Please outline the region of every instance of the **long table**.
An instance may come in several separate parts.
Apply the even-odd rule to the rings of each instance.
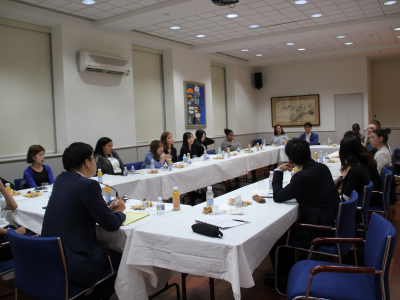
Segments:
[[[223,239],[210,238],[193,233],[190,227],[201,214],[204,204],[200,204],[194,207],[183,205],[180,212],[168,212],[160,217],[154,210],[149,211],[150,216],[124,227],[114,232],[107,232],[98,225],[97,230],[97,238],[103,246],[123,253],[115,287],[120,299],[135,299],[143,300],[162,287],[169,278],[182,272],[200,276],[206,276],[223,279],[231,283],[235,299],[240,299],[240,287],[250,287],[254,285],[252,273],[265,257],[275,242],[291,225],[298,217],[298,207],[295,200],[280,204],[270,199],[264,204],[260,204],[253,201],[253,204],[245,208],[245,215],[239,218],[252,222],[242,226],[225,230]],[[15,196],[19,206],[17,210],[5,212],[5,217],[12,223],[24,226],[38,233],[41,233],[41,226],[45,211],[42,207],[48,204],[49,193],[44,193],[41,197],[30,199],[19,196]],[[228,199],[240,194],[244,200],[251,200],[252,191],[256,189],[259,183],[255,183],[216,198],[215,202],[223,208]],[[327,164],[335,178],[340,167],[339,159],[335,164]],[[131,211],[130,205],[138,204],[140,200],[127,200],[127,211]],[[285,181],[290,180],[290,174],[286,173]],[[166,204],[168,208],[172,204]]]

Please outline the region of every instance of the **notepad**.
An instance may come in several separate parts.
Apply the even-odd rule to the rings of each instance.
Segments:
[[[149,213],[145,213],[131,212],[125,212],[126,218],[125,220],[122,224],[122,226],[125,226],[137,221],[145,217],[149,216]]]

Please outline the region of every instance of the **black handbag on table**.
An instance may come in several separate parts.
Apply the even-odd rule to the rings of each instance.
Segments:
[[[192,225],[192,228],[193,232],[207,236],[211,237],[215,237],[222,238],[223,235],[219,228],[215,226],[203,223],[199,223]]]

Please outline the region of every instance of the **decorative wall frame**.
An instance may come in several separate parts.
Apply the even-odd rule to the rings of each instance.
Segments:
[[[319,94],[308,95],[303,95],[280,97],[271,97],[271,118],[273,127],[278,124],[285,126],[303,126],[306,122],[310,122],[313,126],[316,125],[320,125],[320,117]]]
[[[205,85],[204,83],[200,83],[185,81],[184,84],[185,113],[185,129],[198,129],[206,127],[206,106]]]

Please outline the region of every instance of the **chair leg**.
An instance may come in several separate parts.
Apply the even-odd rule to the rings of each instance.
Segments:
[[[180,299],[180,294],[179,285],[177,283],[169,284],[167,282],[164,288],[152,295],[147,298],[150,300],[151,300],[163,293],[169,289],[175,286],[176,287],[177,297],[178,300]]]
[[[211,300],[215,300],[214,282],[214,279],[210,277],[209,279],[210,291],[210,298]]]
[[[357,257],[356,253],[356,249],[355,244],[353,244],[354,256],[355,261],[355,265],[358,266]]]
[[[16,287],[15,289],[15,300],[19,299],[18,298],[18,291]]]
[[[186,292],[186,277],[189,275],[185,273],[181,273],[182,287],[182,299],[185,300],[186,300],[187,297]]]
[[[283,246],[278,246],[275,252],[275,266],[274,279],[274,283],[275,289],[279,295],[286,296],[286,294],[280,292],[278,288],[278,253],[279,249]]]

